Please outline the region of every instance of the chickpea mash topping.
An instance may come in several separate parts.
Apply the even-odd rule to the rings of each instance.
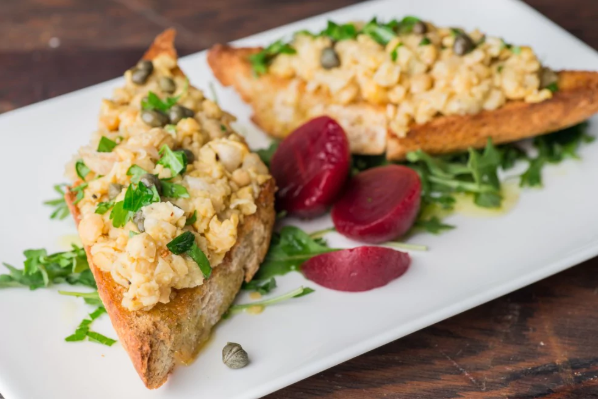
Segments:
[[[366,24],[360,23],[337,24],[329,21],[327,28],[318,34],[302,31],[296,33],[290,44],[278,41],[249,59],[257,75],[266,73],[305,84],[306,90],[313,92],[321,91],[328,95],[332,102],[343,105],[363,101],[373,104],[386,106],[387,127],[400,137],[406,135],[411,124],[424,124],[439,115],[466,115],[499,108],[509,101],[540,102],[549,99],[557,89],[557,74],[543,67],[531,48],[509,45],[499,38],[485,35],[478,31],[467,32],[458,28],[442,28],[414,17],[406,17],[400,21],[394,20],[388,23],[380,23],[375,19]],[[301,101],[300,97],[294,96],[294,101]]]
[[[238,227],[245,217],[254,214],[261,184],[270,179],[267,168],[256,154],[251,153],[243,139],[231,129],[230,124],[234,119],[214,102],[205,98],[201,91],[189,85],[176,66],[176,60],[167,56],[161,56],[152,61],[143,61],[125,73],[126,85],[114,91],[113,98],[102,102],[98,130],[93,136],[90,144],[81,148],[78,155],[67,167],[67,175],[75,184],[76,204],[81,214],[79,233],[83,244],[90,247],[91,260],[96,267],[111,274],[116,283],[126,288],[122,305],[130,310],[148,310],[158,303],[168,303],[177,289],[196,287],[209,277],[213,268],[217,268],[237,240]]]

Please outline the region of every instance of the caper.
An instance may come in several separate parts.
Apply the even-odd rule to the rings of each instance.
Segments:
[[[137,226],[140,232],[145,232],[144,222],[145,218],[143,212],[140,210],[134,214],[132,221],[137,225]]]
[[[150,75],[153,71],[154,67],[152,61],[148,60],[142,60],[140,61],[139,61],[136,67],[137,69],[148,71],[148,72]]]
[[[330,69],[335,68],[340,66],[340,59],[336,51],[331,47],[327,47],[322,50],[320,57],[320,61],[321,65],[324,69]]]
[[[413,25],[412,32],[416,34],[423,34],[427,33],[428,29],[426,23],[425,23],[422,21],[418,21]]]
[[[123,187],[123,185],[116,183],[110,183],[108,190],[108,195],[110,200],[112,200],[118,196],[121,192]]]
[[[188,149],[182,149],[179,151],[181,151],[185,154],[187,161],[188,164],[192,164],[194,162],[195,158],[195,157],[192,151]]]
[[[545,67],[543,67],[540,72],[541,88],[545,88],[553,84],[558,82],[558,76],[552,69]]]
[[[144,123],[152,127],[161,127],[169,123],[168,116],[164,113],[157,110],[144,110],[141,114],[141,118]]]
[[[222,357],[223,363],[227,366],[232,369],[237,369],[245,367],[249,362],[248,356],[245,350],[239,344],[230,342],[222,349]]]
[[[144,184],[147,188],[152,188],[150,187],[155,186],[157,191],[161,196],[162,192],[162,186],[160,181],[157,176],[147,173],[140,177],[140,182]]]
[[[462,33],[456,36],[453,46],[454,53],[461,56],[466,54],[473,50],[475,46],[473,40],[467,35]]]
[[[159,85],[162,91],[166,92],[167,93],[173,93],[176,89],[176,85],[173,79],[172,79],[168,77],[161,77],[159,80]]]
[[[170,108],[168,114],[170,121],[170,123],[175,124],[177,124],[181,119],[186,118],[190,118],[194,116],[194,112],[190,109],[182,106],[180,105],[175,105]]]
[[[131,79],[134,83],[138,85],[144,85],[148,78],[151,73],[150,71],[137,68],[134,68],[132,71]]]

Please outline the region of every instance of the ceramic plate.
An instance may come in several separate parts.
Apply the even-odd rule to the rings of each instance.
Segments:
[[[0,393],[7,397],[128,398],[259,397],[403,336],[512,291],[598,255],[598,206],[598,142],[581,150],[582,161],[570,161],[545,170],[545,189],[521,191],[517,204],[509,213],[491,218],[457,214],[447,220],[458,228],[439,236],[420,234],[410,239],[413,243],[429,245],[429,252],[412,252],[413,264],[407,274],[387,286],[361,294],[341,293],[321,288],[295,273],[279,278],[278,295],[304,284],[316,288],[316,293],[265,310],[261,315],[240,314],[221,323],[195,364],[177,369],[164,387],[153,392],[145,389],[120,344],[110,348],[89,342],[67,343],[63,341],[91,308],[79,300],[58,295],[55,288],[35,291],[9,289],[0,291]],[[64,181],[62,168],[79,146],[85,144],[94,129],[101,99],[111,96],[112,89],[122,84],[121,78],[1,115],[0,131],[2,155],[0,161],[4,189],[0,198],[0,261],[22,266],[22,251],[29,248],[63,249],[76,230],[72,220],[51,221],[42,201],[55,197],[51,186]],[[339,21],[366,20],[376,15],[386,17],[416,15],[442,26],[461,26],[504,37],[508,42],[532,45],[544,62],[554,68],[598,70],[597,53],[522,3],[512,0],[495,1],[463,0],[390,0],[363,3],[240,40],[243,45],[262,45],[301,29],[320,30],[329,18]],[[220,104],[239,118],[238,127],[254,148],[266,146],[268,140],[249,120],[250,110],[233,91],[215,84]],[[180,63],[194,85],[204,89],[214,80],[203,52],[183,58]],[[248,368],[232,371],[221,363],[220,351],[227,341],[241,342],[253,360]],[[328,216],[311,222],[287,221],[311,232],[332,225]],[[112,337],[116,336],[106,316],[93,329]],[[332,246],[355,246],[335,233],[327,237]],[[592,130],[598,134],[598,120],[593,121]]]

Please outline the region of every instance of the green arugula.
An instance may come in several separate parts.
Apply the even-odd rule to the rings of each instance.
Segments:
[[[209,261],[204,252],[199,248],[195,242],[195,235],[191,232],[187,231],[173,239],[172,241],[167,244],[167,248],[174,254],[179,255],[184,253],[194,260],[199,267],[205,279],[208,279],[211,275],[212,269]]]
[[[116,340],[107,337],[91,330],[91,324],[101,316],[106,313],[106,309],[102,304],[96,308],[96,310],[89,314],[89,319],[84,319],[79,325],[76,329],[75,333],[65,338],[65,341],[70,342],[84,341],[87,338],[89,341],[111,346],[116,343]],[[63,292],[62,294],[67,293]]]
[[[179,184],[174,184],[167,180],[160,180],[161,182],[164,197],[173,198],[189,198],[190,195],[185,187]]]
[[[103,135],[99,142],[97,150],[99,152],[112,152],[112,151],[117,145],[117,143],[108,138],[104,136]]]
[[[249,282],[243,282],[241,289],[249,291],[257,292],[263,295],[269,294],[271,291],[277,287],[276,281],[273,277],[268,280],[264,281],[259,281],[253,280]]]
[[[64,184],[59,184],[54,186],[54,190],[59,194],[59,197],[55,199],[46,201],[43,204],[54,207],[54,210],[50,216],[51,219],[57,219],[62,220],[66,218],[70,214],[69,209],[66,203],[64,187],[67,185]]]
[[[75,169],[78,176],[83,180],[85,180],[86,176],[91,172],[90,168],[86,166],[82,159],[80,159],[76,161],[75,165]]]
[[[281,142],[277,141],[272,141],[267,149],[259,149],[255,151],[264,163],[265,165],[269,167],[270,165],[271,160],[274,154],[278,148]]]
[[[43,287],[47,287],[54,284],[65,283],[73,285],[79,284],[95,288],[96,285],[88,265],[86,254],[84,249],[72,244],[72,250],[48,255],[46,249],[32,249],[24,251],[25,260],[23,269],[18,269],[6,263],[2,264],[9,270],[9,273],[0,275],[0,288],[17,287],[28,287],[33,290]]]
[[[256,76],[258,76],[266,73],[269,65],[272,61],[274,57],[280,54],[295,54],[296,50],[289,44],[282,41],[283,40],[278,40],[257,53],[253,54],[249,56],[249,60],[253,71]]]
[[[282,295],[268,299],[246,304],[233,305],[229,309],[223,317],[223,318],[227,318],[231,315],[242,311],[249,308],[256,307],[264,307],[279,303],[290,299],[304,296],[314,292],[314,290],[308,287],[301,287]]]
[[[257,281],[269,279],[277,275],[283,275],[291,271],[296,271],[300,269],[301,264],[313,256],[338,250],[329,247],[324,244],[322,240],[313,239],[312,237],[297,227],[291,226],[286,226],[281,229],[280,233],[274,233],[271,241],[269,250],[260,268],[254,278]]]
[[[195,209],[191,217],[187,218],[185,224],[186,226],[193,225],[197,220],[197,212]]]
[[[451,230],[455,228],[455,226],[450,225],[442,223],[436,215],[427,219],[419,218],[416,222],[414,226],[416,228],[421,229],[433,234],[438,234],[446,230]]]
[[[161,148],[159,153],[162,157],[158,160],[158,164],[162,165],[170,169],[173,177],[178,175],[186,170],[187,165],[188,161],[186,155],[183,151],[172,151],[168,145],[164,144]]]

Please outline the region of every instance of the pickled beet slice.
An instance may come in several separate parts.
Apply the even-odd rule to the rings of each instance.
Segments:
[[[345,192],[332,208],[332,218],[337,231],[343,235],[352,239],[370,243],[380,243],[392,240],[406,233],[413,224],[417,216],[420,204],[421,184],[418,174],[408,167],[396,165],[388,165],[367,170],[355,176],[349,183]]]
[[[312,218],[325,212],[332,204],[337,197],[345,182],[350,168],[350,154],[349,145],[345,132],[337,122],[329,117],[324,116],[313,119],[301,126],[291,133],[280,145],[271,160],[271,172],[275,179],[278,187],[277,198],[277,208],[303,218]]]
[[[410,256],[406,253],[383,247],[364,246],[360,247],[322,254],[311,258],[304,263],[301,268],[306,278],[322,286],[339,291],[357,292],[370,290],[387,284],[405,273],[411,262]]]

